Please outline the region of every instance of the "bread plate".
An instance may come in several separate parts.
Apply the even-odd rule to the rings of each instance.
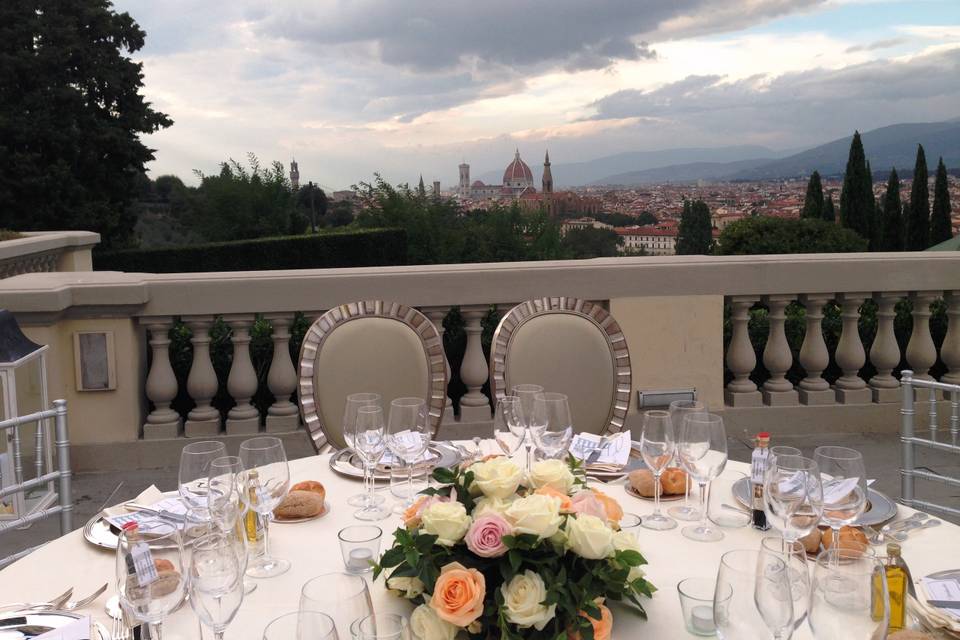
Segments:
[[[856,526],[873,526],[884,523],[893,518],[897,515],[897,504],[884,494],[871,488],[867,488],[867,499],[868,503],[866,511],[851,525]],[[752,492],[750,478],[744,477],[736,481],[732,486],[733,495],[738,502],[745,507],[750,508]],[[827,522],[821,521],[821,525],[828,526]]]
[[[272,513],[270,522],[280,524],[294,524],[306,522],[321,518],[328,514],[330,510],[329,505],[325,502],[322,510],[318,513],[311,516],[307,516],[295,518],[279,518]]]
[[[38,612],[27,611],[23,612],[4,613],[0,618],[0,637],[16,638],[21,637],[26,638],[35,637],[28,633],[18,632],[16,627],[24,626],[33,627],[38,631],[42,629],[58,629],[74,623],[85,616],[78,614],[61,611],[48,611]],[[110,640],[110,634],[104,626],[91,618],[91,640]],[[2,630],[4,626],[9,627],[7,631]],[[14,622],[19,623],[14,626]]]
[[[648,497],[642,495],[628,483],[625,487],[626,493],[638,499],[651,502],[655,501],[654,497]],[[684,494],[662,494],[660,498],[661,502],[671,502],[685,499],[684,498]]]

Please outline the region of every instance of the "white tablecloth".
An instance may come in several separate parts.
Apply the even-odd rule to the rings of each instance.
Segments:
[[[327,454],[290,462],[292,482],[316,478],[326,486],[330,513],[319,519],[301,524],[271,525],[269,542],[274,555],[292,560],[292,567],[284,576],[256,581],[259,586],[245,601],[226,634],[228,640],[260,640],[265,625],[276,616],[297,609],[301,585],[314,575],[344,569],[336,533],[342,527],[359,522],[351,516],[356,509],[345,504],[348,497],[361,490],[360,482],[334,474],[329,468]],[[691,638],[683,626],[676,586],[681,579],[693,576],[715,577],[721,553],[734,548],[757,548],[762,534],[750,528],[724,529],[725,539],[715,543],[694,542],[682,536],[679,528],[659,533],[636,527],[636,532],[647,560],[646,575],[660,590],[644,603],[649,616],[647,622],[614,607],[614,638]],[[87,595],[106,581],[115,582],[114,553],[88,545],[79,529],[49,544],[0,572],[0,602],[45,600],[73,585],[75,596]],[[903,555],[917,579],[936,570],[960,567],[960,528],[945,522],[942,526],[920,532],[903,544]],[[187,605],[164,623],[164,640],[199,638],[197,618]],[[376,611],[409,612],[409,602],[387,595],[382,578],[370,586]],[[643,515],[652,512],[652,503],[629,496],[620,484],[597,486],[621,501],[625,511]],[[735,503],[729,488],[737,472],[748,472],[747,464],[731,462],[714,486],[715,496],[727,496],[726,502]],[[113,588],[83,611],[110,625],[103,608],[106,598],[114,593]],[[382,551],[390,542],[400,519],[394,516],[380,524],[384,531]],[[812,637],[805,623],[793,638],[803,640]],[[901,518],[913,511],[900,506]],[[342,629],[341,640],[349,639],[348,630]]]

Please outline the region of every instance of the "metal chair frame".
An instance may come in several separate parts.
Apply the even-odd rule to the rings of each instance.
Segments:
[[[57,515],[60,519],[61,535],[72,531],[73,525],[72,473],[70,467],[69,443],[67,424],[66,400],[53,400],[54,408],[22,416],[11,418],[0,422],[0,433],[17,429],[23,425],[36,422],[42,425],[43,421],[53,419],[57,465],[58,469],[28,480],[0,489],[0,498],[19,493],[54,482],[58,483],[58,497],[59,503],[9,521],[0,522],[0,535],[17,528]],[[38,545],[0,559],[0,568],[26,555],[42,545]],[[19,455],[19,451],[15,451],[14,455]]]
[[[960,509],[915,498],[915,479],[937,482],[960,489],[960,479],[915,467],[915,451],[918,446],[960,455],[960,385],[950,384],[915,378],[913,371],[903,369],[901,380],[902,401],[900,438],[901,442],[901,496],[899,502],[913,508],[938,512],[960,518]],[[929,389],[928,438],[917,437],[914,423],[915,409],[915,389]],[[943,432],[939,427],[937,399],[938,390],[951,402],[951,414],[949,420],[950,443],[938,441],[938,436]]]

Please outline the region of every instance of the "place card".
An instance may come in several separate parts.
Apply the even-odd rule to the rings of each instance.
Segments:
[[[163,519],[177,526],[177,528],[182,528],[185,522],[185,515],[188,508],[180,498],[171,496],[152,502],[142,503],[169,517]],[[128,512],[117,509],[105,510],[105,521],[121,530],[129,522],[135,522],[139,525],[146,521],[156,521],[158,517],[157,513],[151,510],[143,510]],[[140,503],[139,498],[133,501]]]
[[[35,640],[90,640],[91,636],[91,620],[89,616],[85,616],[64,626],[35,637]]]
[[[832,505],[840,502],[854,490],[859,485],[859,477],[854,477],[841,480],[831,480],[823,483],[823,500],[825,505]]]
[[[939,579],[924,577],[921,581],[927,596],[928,605],[933,601],[937,601],[936,606],[940,612],[951,617],[956,621],[960,621],[960,580],[955,578]]]
[[[605,437],[593,434],[585,433],[577,434],[570,446],[569,452],[578,460],[585,460],[595,451],[600,450],[600,455],[591,463],[625,466],[629,460],[631,445],[630,432],[624,431],[617,435]]]

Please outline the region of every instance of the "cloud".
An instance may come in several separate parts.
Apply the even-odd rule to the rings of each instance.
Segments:
[[[850,53],[872,51],[888,48],[891,48],[907,42],[907,38],[891,38],[874,41],[870,43],[854,45],[849,47],[845,50],[846,53]]]

